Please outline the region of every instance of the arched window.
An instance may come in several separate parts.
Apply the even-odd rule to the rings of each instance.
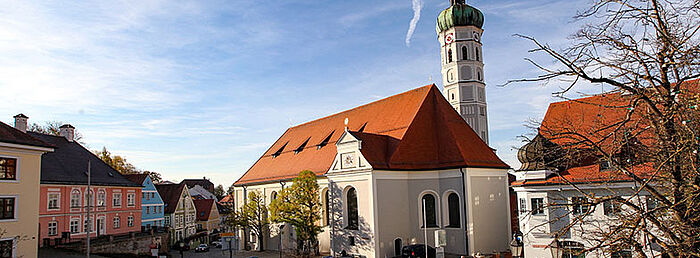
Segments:
[[[475,57],[476,61],[480,61],[480,57],[479,48],[477,47],[475,47]]]
[[[447,199],[448,217],[448,223],[447,227],[454,228],[459,228],[460,226],[460,209],[459,196],[455,193],[453,192],[448,195]]]
[[[431,194],[425,194],[421,199],[421,205],[423,209],[424,214],[421,214],[422,218],[420,219],[424,219],[424,226],[431,227],[438,227],[437,223],[437,219],[436,200],[435,196]]]
[[[396,238],[394,241],[395,256],[399,257],[403,254],[401,254],[402,248],[402,239],[400,238]]]
[[[323,224],[324,226],[328,226],[329,224],[329,214],[329,192],[327,188],[322,191],[323,205]]]
[[[353,229],[357,230],[359,222],[358,205],[357,194],[355,189],[351,187],[347,190],[346,197],[346,204],[347,224],[346,229]]]
[[[448,63],[451,63],[453,61],[452,56],[452,52],[450,48],[448,51]]]
[[[278,195],[276,191],[273,191],[271,194],[271,201],[276,200],[278,197]]]
[[[468,48],[466,46],[462,46],[461,50],[462,54],[462,60],[468,60]]]
[[[81,206],[81,195],[80,190],[76,189],[74,189],[71,193],[71,201],[70,201],[72,209],[73,208],[77,208]]]
[[[97,206],[104,207],[106,204],[106,192],[103,190],[99,190],[97,196]]]

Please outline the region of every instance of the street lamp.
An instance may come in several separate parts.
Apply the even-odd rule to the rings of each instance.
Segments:
[[[510,243],[511,252],[513,257],[522,257],[523,252],[523,248],[524,244],[523,243],[520,239],[517,234],[514,234],[512,241]]]
[[[184,242],[180,242],[179,245],[180,249],[179,247],[179,251],[181,256],[181,258],[185,257],[183,256]]]
[[[562,248],[561,243],[559,240],[555,239],[548,247],[550,248],[550,251],[552,255],[552,258],[560,258],[563,254],[564,248]]]

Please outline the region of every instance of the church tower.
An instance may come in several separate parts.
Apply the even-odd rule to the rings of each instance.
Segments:
[[[464,0],[450,0],[450,6],[439,14],[436,29],[441,52],[441,70],[444,88],[443,93],[449,102],[481,138],[484,142],[489,143],[487,109],[483,68],[483,60],[481,39],[484,16],[479,10],[466,4]]]

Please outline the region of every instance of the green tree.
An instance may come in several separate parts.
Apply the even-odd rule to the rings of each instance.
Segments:
[[[319,194],[319,187],[316,176],[313,172],[306,170],[301,172],[293,181],[291,186],[282,190],[277,199],[272,200],[270,207],[271,215],[273,222],[290,223],[294,228],[297,235],[298,247],[303,255],[308,256],[313,252],[316,253],[317,241],[317,236],[322,230],[320,224],[318,223],[321,219],[321,206]]]
[[[264,251],[263,240],[263,234],[264,230],[270,223],[268,216],[268,208],[265,203],[265,199],[263,195],[257,191],[251,191],[248,195],[248,200],[242,207],[238,217],[234,221],[236,225],[247,228],[257,237],[259,245],[258,246],[258,251]]]
[[[222,185],[218,185],[218,186],[214,188],[214,192],[213,193],[217,198],[219,200],[223,199],[225,197],[226,193]]]
[[[117,155],[112,155],[105,147],[100,151],[94,151],[95,154],[102,160],[120,173],[124,175],[133,174],[147,174],[155,184],[162,181],[161,175],[159,173],[151,171],[143,171],[139,169],[125,159],[121,156]]]

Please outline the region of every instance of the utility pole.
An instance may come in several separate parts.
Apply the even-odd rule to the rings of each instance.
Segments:
[[[425,254],[424,258],[428,258],[428,253],[427,226],[426,204],[426,200],[424,199],[422,200],[423,208],[423,220],[424,238],[424,243],[425,247],[424,254]]]
[[[90,201],[92,197],[90,193],[91,179],[91,169],[90,160],[88,160],[87,179],[87,194],[88,198],[87,203],[87,220],[88,224],[87,235],[87,246],[86,250],[87,258],[90,258],[90,235],[92,227],[91,228],[90,209]]]

